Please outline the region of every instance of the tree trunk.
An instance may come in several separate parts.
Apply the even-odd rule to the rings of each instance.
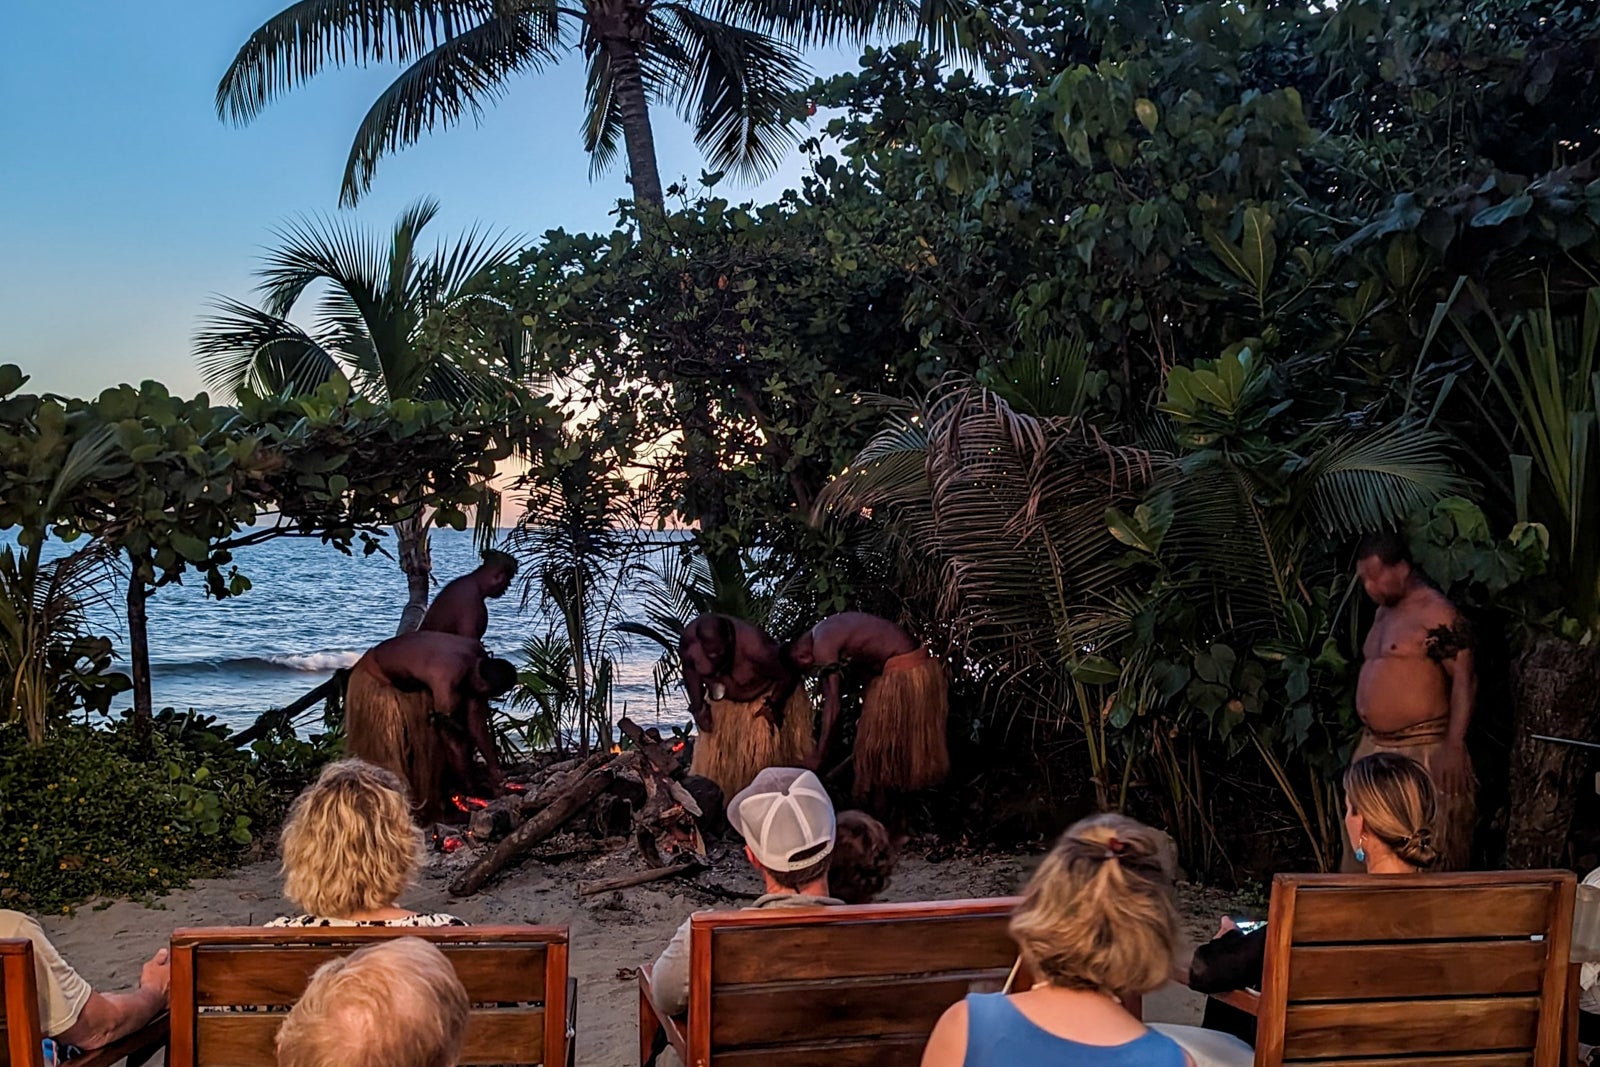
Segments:
[[[1517,700],[1515,730],[1510,766],[1510,813],[1507,834],[1507,865],[1512,868],[1541,868],[1557,866],[1564,855],[1578,790],[1587,786],[1583,779],[1594,753],[1588,748],[1534,739],[1535,734],[1593,743],[1597,738],[1600,713],[1600,648],[1581,646],[1553,635],[1535,638],[1513,664],[1512,690]]]
[[[629,179],[637,204],[647,206],[658,212],[664,211],[664,194],[659,171],[646,91],[643,83],[636,35],[644,29],[627,26],[622,30],[627,36],[607,37],[603,45],[611,64],[620,111],[629,166]]]
[[[723,495],[717,483],[717,476],[720,470],[709,399],[694,383],[679,382],[673,387],[687,402],[682,418],[685,471],[687,482],[686,496],[693,514],[687,517],[697,520],[702,534],[701,547],[714,561],[729,554],[728,550],[715,540],[715,535],[726,523],[726,509]]]
[[[128,579],[126,603],[129,634],[129,648],[134,704],[133,710],[138,732],[142,734],[149,730],[153,712],[146,603],[149,591],[144,581],[139,577],[137,563],[131,563]]]
[[[420,512],[414,517],[395,523],[394,528],[398,551],[398,563],[407,580],[408,588],[408,600],[396,632],[397,636],[414,631],[419,627],[427,609],[431,591],[431,557],[429,531],[424,514]]]

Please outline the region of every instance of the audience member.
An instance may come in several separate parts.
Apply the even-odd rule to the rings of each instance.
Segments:
[[[1436,793],[1427,772],[1414,759],[1394,753],[1375,753],[1351,764],[1345,775],[1345,828],[1367,875],[1408,875],[1433,867],[1438,860],[1432,830],[1436,816]],[[1259,988],[1263,973],[1267,936],[1265,925],[1245,935],[1225,916],[1216,939],[1197,949],[1190,967],[1190,988],[1208,994]],[[1255,1018],[1212,999],[1207,1005],[1204,1027],[1230,1033],[1253,1045],[1255,1034]]]
[[[399,907],[396,899],[411,886],[421,865],[424,847],[420,831],[413,825],[405,786],[394,773],[364,761],[351,759],[330,764],[293,803],[281,835],[285,893],[305,914],[278,918],[266,925],[298,927],[374,925],[424,927],[467,925],[448,913],[421,914]]]
[[[944,1012],[924,1053],[923,1067],[1161,1067],[1183,1067],[1187,1056],[1173,1039],[1152,1030],[1125,1009],[1119,998],[1151,991],[1167,982],[1178,931],[1171,872],[1159,833],[1126,817],[1104,814],[1080,821],[1067,831],[1031,878],[1010,929],[1036,985],[1019,993],[973,994]]]
[[[35,920],[17,911],[0,910],[0,938],[11,939],[25,938],[32,941],[40,1019],[45,1037],[55,1040],[63,1053],[70,1055],[72,1049],[90,1050],[106,1046],[141,1029],[167,1009],[170,971],[167,948],[161,949],[142,966],[139,987],[127,991],[104,993],[96,991],[58,953]]]
[[[277,1067],[454,1067],[460,1060],[469,1012],[468,996],[449,961],[439,949],[413,936],[374,944],[320,966],[277,1034]]]
[[[832,802],[816,775],[808,770],[781,767],[763,769],[728,805],[729,824],[744,837],[746,858],[764,882],[765,892],[750,908],[838,906],[844,902],[830,895],[829,872],[835,841],[835,816]],[[653,967],[653,985],[656,1007],[665,1015],[681,1015],[688,1009],[690,982],[690,920],[684,921]],[[676,1057],[668,1048],[662,1062],[676,1063]]]
[[[829,872],[829,888],[836,898],[849,905],[872,903],[884,890],[892,875],[897,858],[889,833],[879,821],[863,811],[851,810],[839,814],[836,821],[835,845]]]

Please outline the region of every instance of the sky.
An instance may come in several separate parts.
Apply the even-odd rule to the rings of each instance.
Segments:
[[[250,299],[253,269],[275,226],[300,214],[337,212],[339,184],[351,140],[364,113],[399,68],[333,69],[274,102],[248,127],[219,121],[213,104],[217,81],[246,37],[289,0],[15,0],[0,34],[0,363],[17,363],[31,378],[28,391],[91,395],[110,385],[153,378],[186,395],[204,388],[189,350],[193,331],[215,294]],[[579,132],[583,83],[582,61],[575,59],[518,81],[482,122],[428,135],[420,144],[380,162],[373,187],[352,214],[365,225],[385,229],[405,206],[425,194],[443,207],[429,232],[448,236],[479,222],[533,240],[549,229],[602,230],[627,187],[622,166],[591,182]],[[697,177],[705,169],[684,123],[657,109],[656,138],[663,181]],[[735,199],[768,199],[798,182],[803,162],[796,152],[775,176],[759,184],[726,181],[717,192]],[[852,48],[812,56],[817,73],[848,69]]]

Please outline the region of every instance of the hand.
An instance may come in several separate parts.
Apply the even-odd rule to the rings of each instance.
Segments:
[[[756,712],[756,717],[767,721],[775,731],[782,729],[782,711],[769,696],[762,703]]]
[[[157,994],[164,1000],[168,997],[170,985],[170,973],[169,950],[163,947],[141,967],[140,989]]]
[[[1429,762],[1429,772],[1435,786],[1440,793],[1448,795],[1462,795],[1470,792],[1472,787],[1469,757],[1464,742],[1447,740],[1434,753]]]
[[[1238,927],[1232,918],[1228,916],[1223,916],[1220,921],[1218,931],[1214,936],[1213,940],[1223,937],[1228,933],[1237,931]]]

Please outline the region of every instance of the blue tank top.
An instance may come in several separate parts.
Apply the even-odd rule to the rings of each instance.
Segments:
[[[966,999],[969,1015],[967,1048],[963,1067],[1186,1067],[1184,1052],[1172,1039],[1151,1030],[1133,1041],[1114,1046],[1089,1045],[1058,1037],[1037,1026],[1017,1009],[1005,994],[970,994]]]

